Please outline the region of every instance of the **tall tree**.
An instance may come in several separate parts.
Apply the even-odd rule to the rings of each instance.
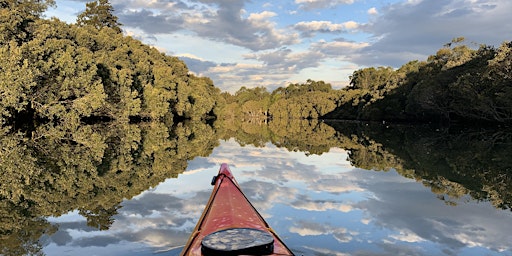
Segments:
[[[80,26],[84,26],[88,25],[93,26],[98,29],[105,27],[111,28],[120,33],[122,32],[120,27],[122,24],[118,22],[118,18],[113,13],[114,9],[108,0],[98,0],[86,4],[86,10],[78,15],[77,20],[77,24]]]

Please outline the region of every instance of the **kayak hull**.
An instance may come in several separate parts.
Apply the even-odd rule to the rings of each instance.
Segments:
[[[227,164],[222,164],[218,174],[212,182],[214,188],[205,209],[187,243],[180,255],[203,255],[201,243],[205,237],[212,233],[224,230],[240,228],[260,230],[265,232],[272,236],[273,240],[273,252],[267,255],[294,255],[291,251],[282,241],[258,212],[243,193],[229,168]]]

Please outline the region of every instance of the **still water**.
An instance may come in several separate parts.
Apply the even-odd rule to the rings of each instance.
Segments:
[[[202,211],[211,191],[210,181],[222,162],[228,163],[246,194],[281,237],[297,255],[512,255],[511,211],[496,208],[489,201],[475,200],[469,194],[447,199],[439,198],[446,195],[433,193],[432,188],[424,185],[424,181],[404,177],[392,168],[386,171],[370,170],[354,167],[349,158],[347,150],[335,147],[320,155],[288,150],[267,142],[262,148],[251,145],[242,146],[233,139],[222,140],[209,156],[195,158],[189,161],[186,170],[176,178],[167,179],[156,186],[122,203],[111,227],[103,231],[88,227],[86,219],[74,211],[59,217],[47,218],[51,223],[58,224],[58,231],[41,239],[45,255],[177,255],[186,241]]]

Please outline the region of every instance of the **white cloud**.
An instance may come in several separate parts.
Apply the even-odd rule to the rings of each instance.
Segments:
[[[311,45],[311,48],[316,51],[320,52],[330,57],[335,58],[342,58],[350,61],[354,57],[350,57],[354,54],[358,54],[360,50],[370,46],[370,44],[366,42],[361,42],[339,41],[332,41],[328,42],[324,41],[319,41]]]
[[[411,243],[413,243],[425,241],[426,240],[422,238],[415,234],[411,232],[406,231],[402,231],[397,235],[391,235],[388,237],[401,241]]]
[[[294,52],[290,49],[282,48],[277,50],[265,52],[254,53],[243,55],[247,59],[252,59],[260,61],[264,63],[266,70],[271,70],[268,72],[277,73],[284,73],[289,74],[294,73],[299,70],[310,67],[315,67],[319,65],[319,61],[324,57],[321,53],[314,51]]]
[[[277,13],[269,11],[265,11],[257,13],[250,13],[247,18],[242,18],[246,12],[243,0],[237,1],[224,1],[195,3],[181,2],[169,3],[157,1],[148,2],[144,1],[136,1],[118,2],[114,9],[118,10],[118,17],[125,26],[139,28],[147,33],[160,34],[167,34],[179,31],[189,31],[203,38],[247,48],[253,50],[270,49],[286,45],[298,43],[298,35],[277,28],[275,23],[269,21],[270,18],[275,17]]]
[[[325,255],[342,256],[349,256],[350,254],[343,253],[327,249],[323,248],[319,248],[307,246],[303,247],[312,251],[316,252],[315,256],[316,255]]]
[[[335,210],[346,213],[351,211],[354,209],[351,205],[339,203],[340,202],[322,201],[314,201],[301,199],[298,201],[296,201],[291,204],[292,207],[297,209],[301,209],[309,211],[320,211]]]
[[[328,192],[333,194],[337,194],[355,192],[361,192],[365,190],[354,183],[354,181],[346,178],[342,178],[341,175],[338,177],[332,177],[326,176],[322,177],[314,182],[309,183],[308,185],[311,189],[319,191],[323,191]]]
[[[330,21],[310,21],[306,22],[300,22],[293,26],[295,29],[301,32],[303,36],[309,37],[313,37],[317,32],[322,33],[336,33],[349,32],[355,30],[359,27],[358,23],[353,21],[349,21],[342,23],[333,23]]]
[[[373,8],[368,9],[367,13],[370,15],[377,15],[378,13],[377,9],[375,7],[371,7]]]
[[[304,227],[291,227],[289,230],[290,232],[299,234],[301,236],[314,236],[323,235],[324,233],[324,231],[322,230],[310,228]]]
[[[333,32],[338,31],[342,31],[340,30],[344,27],[340,24],[335,24],[329,21],[311,21],[307,22],[300,22],[295,25],[296,28],[305,30],[320,31]]]
[[[272,17],[278,16],[277,15],[277,13],[268,11],[263,11],[265,12],[257,13],[251,13],[247,19],[254,22],[263,21]]]
[[[299,5],[302,9],[310,10],[315,9],[330,8],[334,7],[338,5],[347,4],[353,4],[355,0],[295,0],[295,3]]]
[[[221,74],[232,73],[237,71],[239,72],[245,70],[261,70],[263,65],[259,64],[238,63],[238,64],[216,66],[209,69],[210,72],[215,73]]]
[[[341,243],[346,243],[352,241],[352,235],[346,230],[348,229],[342,228],[334,227],[330,225],[318,223],[317,222],[301,221],[299,220],[292,226],[289,229],[290,232],[295,233],[301,236],[331,236]]]
[[[473,42],[494,45],[498,45],[505,40],[510,40],[507,35],[512,34],[512,27],[503,25],[509,23],[509,12],[512,8],[512,1],[504,0],[492,0],[472,1],[468,0],[422,1],[417,0],[413,1],[400,2],[382,7],[377,17],[364,26],[364,31],[372,36],[374,40],[370,45],[352,58],[355,63],[365,66],[391,66],[398,67],[411,60],[425,60],[427,56],[435,53],[440,47],[454,38],[462,36],[467,38],[468,42]]]

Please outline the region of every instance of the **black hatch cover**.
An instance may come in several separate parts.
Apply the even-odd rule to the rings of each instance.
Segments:
[[[204,237],[202,241],[202,253],[205,255],[267,255],[273,253],[273,246],[274,240],[272,235],[268,232],[260,230],[248,228],[234,228],[218,231],[210,234]]]

